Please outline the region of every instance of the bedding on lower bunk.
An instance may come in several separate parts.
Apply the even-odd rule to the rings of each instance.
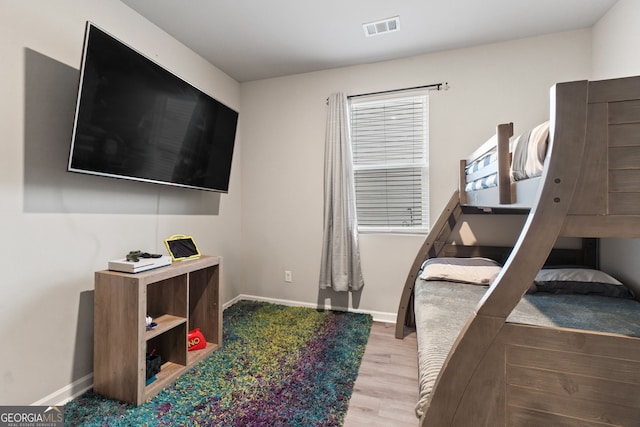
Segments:
[[[512,181],[517,181],[540,176],[542,172],[547,150],[549,131],[549,122],[547,121],[533,128],[519,136],[511,138],[509,150],[512,154],[512,159],[510,171],[510,176]],[[498,181],[497,172],[494,171],[485,176],[469,181],[465,185],[465,191],[473,191],[498,186]],[[465,175],[469,176],[497,161],[497,154],[495,148],[482,157],[468,164],[465,169]]]
[[[435,258],[426,262],[439,260],[423,270],[416,280],[414,291],[414,304],[418,349],[420,397],[416,407],[416,416],[422,416],[437,377],[452,346],[468,319],[500,269],[499,265],[491,260]],[[541,271],[530,289],[508,318],[508,322],[532,325],[590,330],[640,337],[640,304],[621,283],[600,271],[584,269],[553,269]],[[468,268],[468,262],[476,263],[474,267]]]

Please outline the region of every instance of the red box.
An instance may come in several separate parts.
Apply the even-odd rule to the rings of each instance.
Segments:
[[[202,333],[198,327],[188,332],[188,351],[198,350],[206,348],[207,343]]]

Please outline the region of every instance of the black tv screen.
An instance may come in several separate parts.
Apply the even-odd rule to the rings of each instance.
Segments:
[[[87,22],[76,112],[68,167],[68,171],[222,192],[228,192],[238,113],[92,24]]]

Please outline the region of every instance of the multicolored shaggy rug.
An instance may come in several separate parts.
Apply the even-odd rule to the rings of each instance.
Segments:
[[[223,347],[212,355],[199,363],[150,401],[138,407],[101,397],[90,391],[65,405],[65,425],[75,426],[342,426],[372,324],[371,316],[362,314],[327,311],[250,301],[241,301],[224,311]]]

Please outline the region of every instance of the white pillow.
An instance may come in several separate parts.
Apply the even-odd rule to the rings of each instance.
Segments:
[[[437,280],[458,282],[479,285],[490,285],[500,272],[501,268],[498,263],[490,259],[477,257],[471,258],[454,258],[444,257],[442,258],[432,258],[423,263],[423,270],[419,277],[424,280]]]

